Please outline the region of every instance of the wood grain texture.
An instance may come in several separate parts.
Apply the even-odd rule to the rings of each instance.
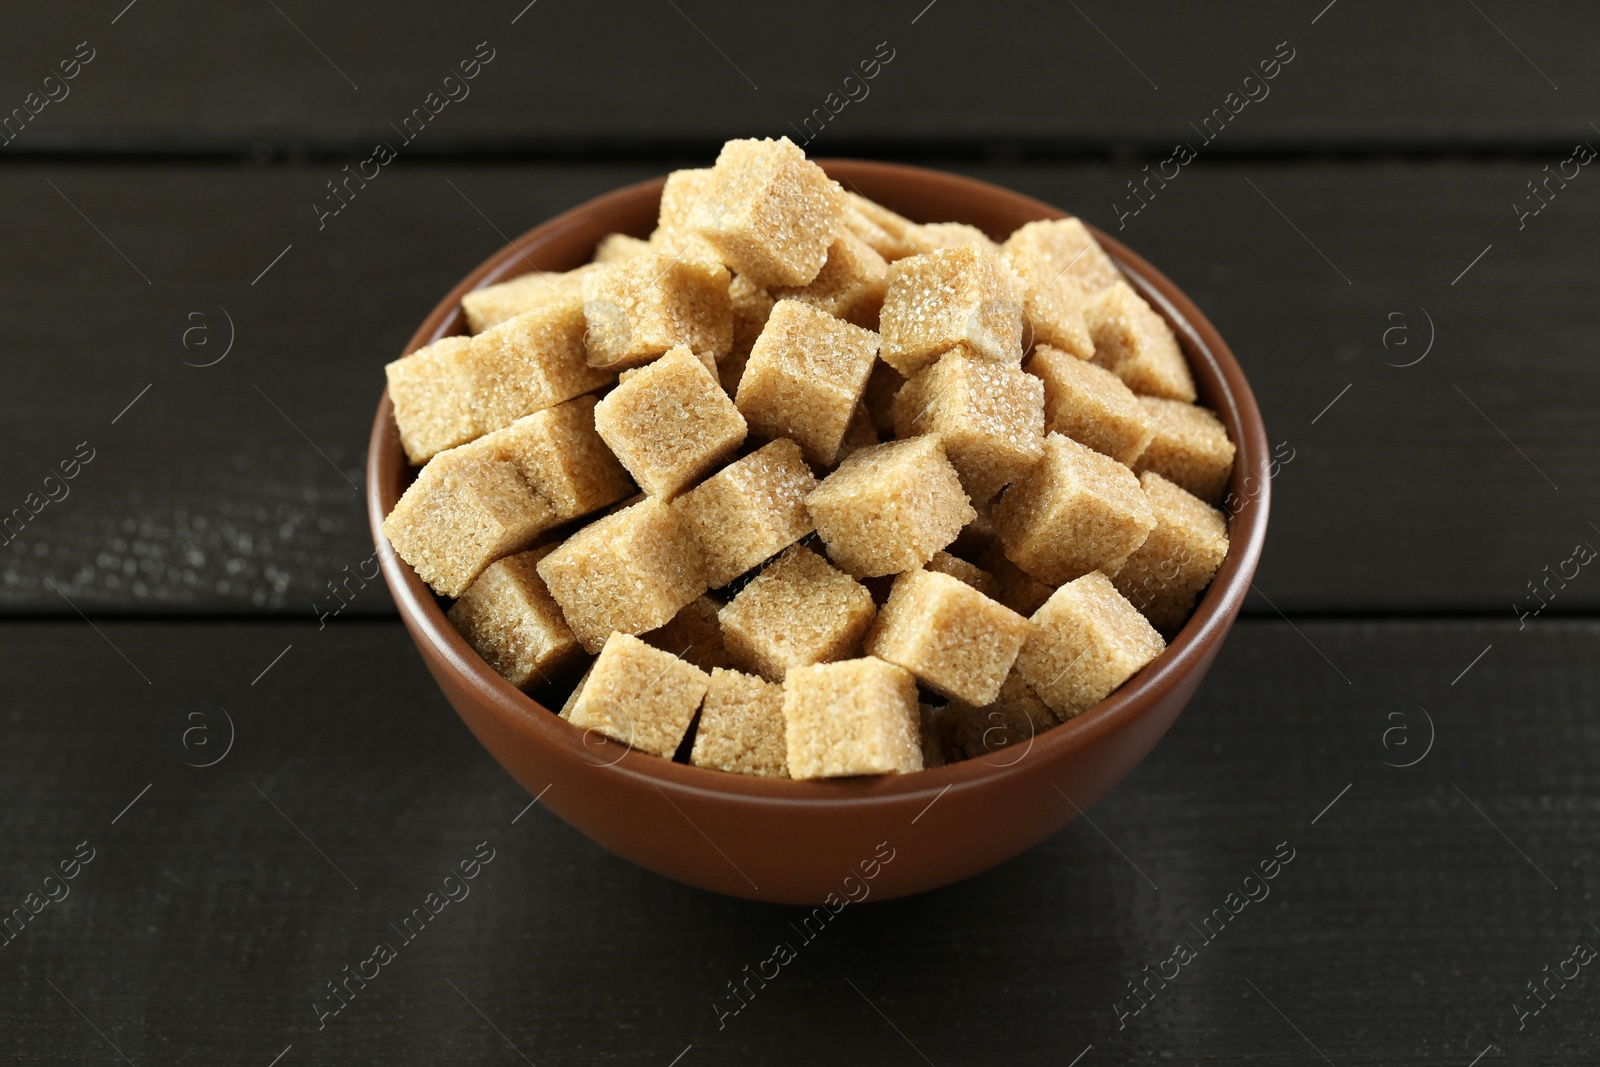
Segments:
[[[47,105],[13,146],[19,151],[284,150],[366,146],[418,106],[483,41],[496,55],[466,96],[432,121],[420,150],[629,151],[665,143],[715,145],[731,133],[793,136],[815,108],[840,108],[818,143],[873,155],[895,145],[1034,145],[1055,150],[1169,144],[1183,137],[1285,41],[1295,57],[1260,104],[1245,108],[1229,138],[1231,148],[1335,143],[1403,147],[1564,143],[1591,136],[1582,102],[1596,97],[1600,79],[1586,47],[1600,29],[1600,13],[1576,0],[1526,7],[1444,1],[1383,5],[1317,0],[1287,5],[1255,0],[1219,9],[1175,2],[989,5],[904,0],[869,6],[822,0],[782,16],[725,0],[636,5],[516,0],[331,8],[293,0],[232,9],[200,4],[35,5],[10,15],[0,70],[0,105],[16,107],[84,40],[96,54],[61,103]],[[894,58],[864,89],[844,85],[882,41]]]
[[[985,876],[910,900],[848,907],[809,943],[794,931],[805,912],[718,898],[670,883],[611,857],[536,807],[492,764],[442,702],[398,623],[340,620],[334,625],[107,622],[100,627],[151,684],[81,621],[0,625],[10,739],[0,750],[2,903],[17,906],[81,840],[96,849],[63,902],[49,906],[0,952],[0,1029],[8,1058],[32,1064],[118,1062],[108,1040],[134,1063],[266,1063],[291,1044],[283,1064],[520,1062],[510,1043],[532,1062],[667,1064],[692,1044],[682,1063],[922,1063],[1067,1062],[1092,1043],[1084,1064],[1188,1062],[1320,1063],[1311,1043],[1336,1064],[1466,1064],[1490,1043],[1519,1062],[1572,1062],[1590,1049],[1600,1017],[1587,972],[1519,1031],[1511,1005],[1527,981],[1590,942],[1596,825],[1594,624],[1378,623],[1241,623],[1187,714],[1132,777],[1081,820],[1033,852]],[[346,964],[355,965],[482,840],[497,851],[464,900],[451,904],[322,1030],[312,1003]],[[1260,902],[1245,906],[1207,945],[1192,930],[1283,843],[1295,852]],[[1199,955],[1121,1030],[1113,1005],[1184,938]],[[785,941],[798,957],[721,1028],[713,1002]],[[221,707],[231,715],[237,741],[220,762],[184,730],[206,724],[222,742]],[[1487,644],[1494,647],[1453,686],[1451,680]],[[1438,733],[1420,763],[1427,736],[1422,707]],[[251,681],[289,643],[294,647],[252,686]]]
[[[23,166],[0,173],[0,193],[14,209],[0,222],[2,298],[10,310],[12,371],[0,404],[10,452],[0,475],[0,511],[15,508],[84,440],[97,451],[63,501],[46,506],[23,536],[0,548],[0,605],[13,612],[73,613],[62,595],[86,610],[304,614],[390,612],[381,588],[332,595],[372,552],[359,495],[366,437],[383,372],[439,294],[504,240],[574,203],[657,170],[658,166],[441,165],[401,159],[320,230],[311,207],[334,166]],[[1280,472],[1256,612],[1291,611],[1532,610],[1533,582],[1552,612],[1600,606],[1600,585],[1587,575],[1552,581],[1579,540],[1600,544],[1600,487],[1592,463],[1600,438],[1590,407],[1600,389],[1594,248],[1600,231],[1585,173],[1520,230],[1510,203],[1538,169],[1521,163],[1230,163],[1200,158],[1131,217],[1115,207],[1135,171],[1101,165],[957,168],[1071,209],[1120,236],[1183,286],[1221,329],[1250,375],[1273,442],[1294,458]]]

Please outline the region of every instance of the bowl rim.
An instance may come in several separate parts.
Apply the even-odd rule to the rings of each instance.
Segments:
[[[1228,428],[1237,448],[1230,493],[1253,476],[1258,486],[1243,494],[1229,521],[1229,551],[1192,615],[1159,656],[1095,707],[1036,737],[1010,762],[992,762],[1001,752],[911,774],[860,778],[795,781],[736,774],[693,766],[635,750],[587,730],[575,744],[572,726],[503,679],[464,641],[415,571],[396,555],[380,527],[392,503],[385,491],[405,464],[387,388],[381,393],[369,443],[366,495],[369,522],[380,564],[399,612],[415,639],[426,639],[440,658],[505,726],[549,750],[554,758],[578,758],[650,785],[764,805],[902,804],[921,797],[932,799],[954,789],[980,788],[1023,773],[1030,761],[1060,761],[1127,728],[1156,707],[1213,653],[1239,612],[1263,549],[1271,496],[1270,459],[1264,422],[1242,368],[1210,320],[1162,273],[1115,238],[1083,222],[1132,285],[1173,327],[1192,366],[1208,364],[1215,380],[1215,394],[1204,398]],[[660,193],[665,174],[591,198],[541,223],[492,254],[451,289],[418,326],[401,355],[465,329],[459,301],[467,292],[525,273],[545,242]],[[958,199],[1005,198],[1037,220],[1074,217],[1058,207],[992,183],[928,168],[863,160],[823,158],[815,161],[835,179],[913,183]]]

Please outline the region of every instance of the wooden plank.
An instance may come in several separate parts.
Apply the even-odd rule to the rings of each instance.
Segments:
[[[1226,14],[1183,3],[971,6],[910,0],[869,7],[822,0],[778,24],[761,9],[720,0],[636,7],[473,0],[444,9],[417,2],[390,5],[380,18],[363,9],[326,9],[295,0],[235,9],[112,3],[102,13],[42,4],[14,13],[0,75],[0,107],[23,107],[29,92],[67,94],[24,125],[13,151],[278,151],[315,147],[363,150],[421,106],[439,110],[417,142],[417,151],[637,151],[641,143],[714,145],[731,132],[797,136],[809,115],[830,151],[872,154],[930,146],[1023,146],[1052,151],[1143,145],[1166,149],[1219,107],[1241,109],[1219,149],[1328,144],[1401,147],[1563,145],[1591,135],[1584,112],[1569,101],[1595,98],[1600,82],[1586,45],[1600,32],[1600,13],[1574,0],[1531,8],[1446,2],[1369,5],[1314,0],[1289,7],[1260,0],[1230,6]],[[94,58],[70,84],[44,84],[81,41]],[[466,84],[445,85],[481,43],[491,62]],[[1243,80],[1280,54],[1293,59],[1266,85]],[[844,81],[877,56],[893,57],[870,80]],[[1249,91],[1258,104],[1225,102]]]
[[[649,173],[648,166],[439,166],[411,163],[386,172],[319,233],[312,208],[329,167],[22,167],[0,174],[7,204],[0,291],[11,308],[13,379],[0,401],[10,460],[0,472],[0,511],[20,506],[83,441],[96,451],[62,502],[47,504],[23,536],[0,548],[0,603],[11,611],[72,613],[63,596],[89,611],[246,611],[388,613],[384,592],[332,593],[372,553],[359,494],[365,443],[382,371],[440,293],[503,240],[569,205]],[[1600,390],[1593,249],[1600,230],[1581,177],[1520,231],[1508,202],[1536,171],[1513,163],[1242,165],[1199,160],[1120,230],[1121,237],[1168,272],[1212,316],[1250,373],[1273,437],[1294,459],[1281,470],[1260,589],[1285,611],[1524,610],[1593,610],[1600,587],[1565,564],[1579,540],[1600,544],[1600,488],[1590,460],[1600,443],[1590,401]],[[1130,170],[1087,165],[964,169],[1064,206],[1115,232]]]
[[[6,842],[4,906],[16,906],[85,840],[96,858],[1,954],[0,1014],[13,1055],[24,1063],[117,1062],[108,1042],[133,1061],[269,1062],[291,1044],[283,1063],[519,1061],[614,1062],[746,1062],[1051,1062],[1156,1063],[1181,1050],[1206,1062],[1319,1062],[1310,1044],[1335,1063],[1467,1063],[1489,1045],[1529,1063],[1579,1060],[1600,1017],[1586,971],[1521,1028],[1511,1006],[1592,931],[1596,831],[1594,622],[1540,622],[1537,635],[1505,622],[1241,624],[1190,709],[1141,767],[1084,819],[1005,868],[920,898],[844,911],[810,942],[793,932],[803,911],[722,899],[670,883],[608,856],[529,801],[480,749],[438,696],[398,623],[343,620],[319,634],[310,625],[122,622],[58,622],[0,625],[0,661],[9,684],[10,743],[0,748],[0,840]],[[496,857],[459,901],[321,1029],[313,1003],[483,840]],[[713,1004],[785,941],[798,956],[721,1027]],[[1194,932],[1257,869],[1287,848],[1295,856],[1239,915]],[[1126,984],[1167,960],[1180,940],[1199,950],[1137,1015]],[[231,751],[209,768],[225,737],[223,707],[237,732]]]

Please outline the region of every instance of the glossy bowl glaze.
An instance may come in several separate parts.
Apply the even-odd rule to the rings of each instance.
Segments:
[[[672,762],[576,729],[502,679],[456,633],[430,590],[392,550],[380,525],[414,475],[403,456],[387,393],[380,397],[368,457],[367,509],[381,567],[406,626],[431,673],[462,720],[500,764],[551,811],[613,853],[676,880],[725,894],[775,902],[814,904],[860,896],[882,899],[920,892],[982,872],[1030,848],[1067,824],[1120,781],[1155,745],[1191,698],[1236,619],[1260,556],[1269,512],[1268,445],[1259,411],[1241,369],[1211,323],[1170,281],[1118,241],[1095,234],[1138,291],[1172,324],[1190,361],[1202,403],[1218,412],[1239,450],[1231,482],[1231,548],[1193,617],[1159,658],[1097,707],[1023,745],[924,773],[868,779],[798,782],[728,774]],[[598,197],[538,226],[479,266],[448,293],[415,333],[406,352],[466,329],[459,305],[462,294],[536,268],[558,272],[583,264],[603,236],[616,231],[645,237],[654,225],[663,178]],[[966,221],[999,238],[1028,221],[1065,216],[1055,207],[986,183],[920,168],[859,161],[820,160],[832,178],[917,221]]]

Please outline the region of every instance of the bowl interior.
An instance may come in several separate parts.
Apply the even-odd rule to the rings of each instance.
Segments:
[[[1262,420],[1241,368],[1210,322],[1168,279],[1115,239],[1096,230],[1094,235],[1144,298],[1173,326],[1192,368],[1201,402],[1218,413],[1238,450],[1230,485],[1230,548],[1222,565],[1189,621],[1158,658],[1099,705],[1032,740],[1027,753],[1040,762],[1060,758],[1130,724],[1205,660],[1225,634],[1244,599],[1261,551],[1269,503],[1268,448]],[[379,526],[416,473],[405,461],[386,391],[380,400],[369,455],[368,511],[382,566],[400,611],[418,640],[424,640],[500,715],[533,743],[571,749],[577,732],[550,710],[506,682],[456,633],[430,589],[391,549]],[[654,227],[663,177],[608,193],[537,227],[481,264],[441,301],[412,337],[407,353],[445,336],[467,332],[459,301],[466,292],[533,270],[562,271],[587,263],[598,240],[615,231],[645,238]],[[581,739],[590,759],[624,774],[664,785],[744,796],[758,802],[829,805],[937,793],[951,786],[1009,775],[1021,761],[974,759],[910,775],[800,782],[730,774],[672,762],[590,734]],[[1060,209],[987,183],[921,168],[848,160],[817,160],[829,174],[845,186],[917,221],[957,221],[971,224],[1000,239],[1028,221],[1066,217]]]

